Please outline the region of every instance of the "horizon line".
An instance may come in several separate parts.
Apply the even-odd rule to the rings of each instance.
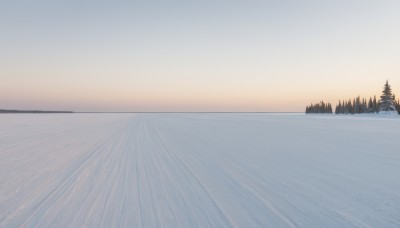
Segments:
[[[88,113],[99,114],[103,113],[105,114],[110,113],[110,114],[114,113],[118,114],[119,112],[120,114],[127,113],[125,114],[134,113],[303,113],[305,112],[300,112],[278,111],[56,111],[34,110],[16,110],[0,109],[0,113],[4,114],[11,113],[17,114],[19,113],[21,114],[26,113],[43,114],[47,113],[52,114],[65,114],[84,113]]]

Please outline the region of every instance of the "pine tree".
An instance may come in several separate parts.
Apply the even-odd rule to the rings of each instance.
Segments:
[[[378,113],[379,109],[378,111],[377,99],[376,101],[376,96],[374,96],[373,105],[373,111],[374,113]]]
[[[360,113],[361,112],[360,103],[360,97],[359,96],[355,99],[355,103],[354,108],[355,106],[354,111],[355,109],[354,113]]]
[[[353,108],[351,103],[351,99],[349,99],[347,105],[346,112],[345,113],[347,114],[352,113]]]
[[[400,113],[400,100],[398,100],[397,103],[396,108],[398,112],[399,115]]]
[[[341,111],[342,107],[341,102],[339,99],[339,103],[336,107],[335,112],[335,114],[343,113]]]
[[[400,113],[400,101],[398,98],[397,102],[394,94],[393,97],[395,103],[395,107],[398,113],[399,115]]]
[[[363,98],[363,103],[361,104],[363,104],[362,108],[362,112],[364,113],[368,113],[368,109],[367,102],[365,98]]]
[[[374,112],[373,103],[371,96],[368,103],[368,113],[370,113]]]
[[[396,110],[394,106],[394,101],[391,88],[387,80],[384,86],[384,90],[382,91],[382,95],[380,96],[379,107],[379,111],[394,111]]]

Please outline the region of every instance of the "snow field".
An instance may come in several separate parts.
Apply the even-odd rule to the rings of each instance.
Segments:
[[[400,119],[375,117],[291,114],[204,114],[5,114],[0,116],[0,227],[241,227],[400,227]]]

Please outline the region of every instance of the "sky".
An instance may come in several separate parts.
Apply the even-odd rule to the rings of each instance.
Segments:
[[[126,1],[76,0],[0,0],[0,109],[26,109],[92,111],[231,111],[302,112],[307,104],[323,100],[334,104],[340,99],[347,99],[358,95],[367,97],[380,94],[387,78],[395,94],[400,94],[400,1],[339,0],[335,1],[288,1],[222,1],[218,0],[186,1]]]

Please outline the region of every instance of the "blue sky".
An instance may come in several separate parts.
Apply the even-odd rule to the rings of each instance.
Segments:
[[[395,92],[400,93],[400,28],[400,1],[394,1],[1,1],[0,6],[0,78],[0,100],[1,108],[36,109],[70,109],[79,111],[302,111],[306,104],[323,99],[334,103],[339,99],[357,96],[379,95],[385,80],[389,79]]]

